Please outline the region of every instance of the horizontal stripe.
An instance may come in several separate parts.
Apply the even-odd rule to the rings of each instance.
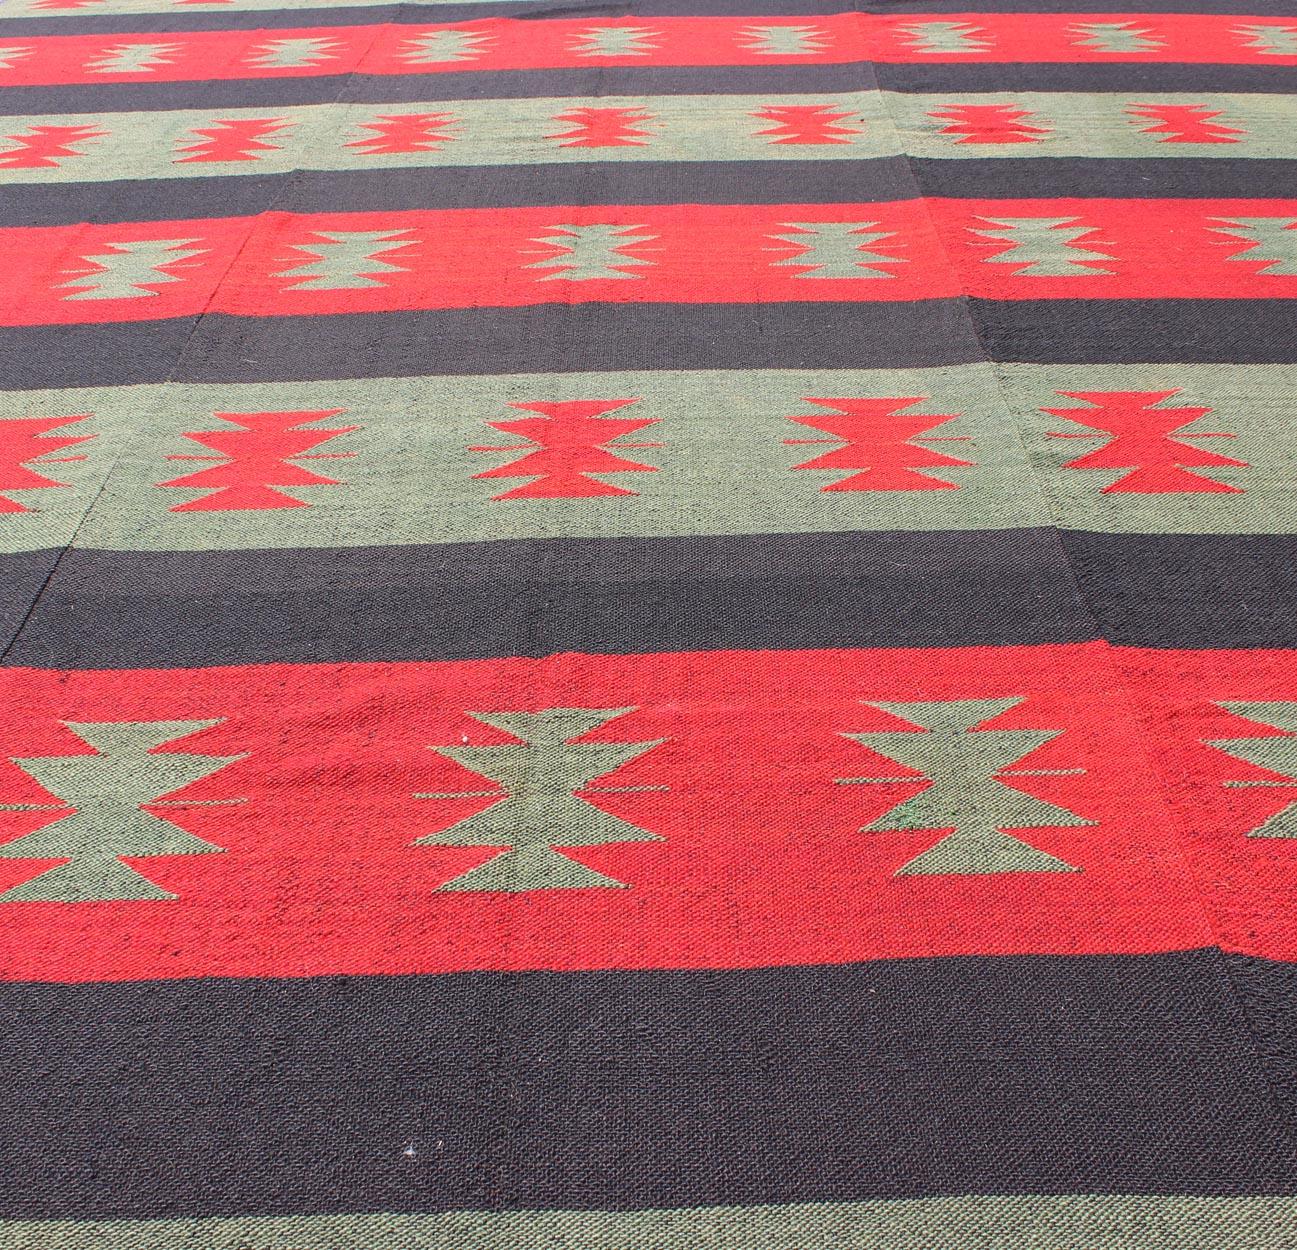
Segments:
[[[0,150],[0,184],[91,182],[272,174],[302,170],[432,169],[511,165],[665,162],[846,161],[905,155],[923,159],[970,160],[1093,157],[1136,159],[1261,160],[1297,158],[1297,141],[1281,98],[1254,95],[1148,94],[1135,99],[1108,95],[927,95],[857,92],[833,94],[761,96],[634,96],[426,101],[397,106],[351,105],[12,116],[4,123],[10,132]]]
[[[1297,1112],[1297,1069],[1287,1058],[1291,1053],[1291,1039],[1297,1026],[1297,964],[1242,956],[1227,958],[1231,979],[1249,1029],[1256,1039],[1257,1052],[1266,1062],[1270,1083],[1276,1102],[1284,1113],[1290,1116]]]
[[[5,119],[14,137],[0,148],[0,183],[83,181],[275,173],[298,169],[367,171],[377,169],[604,162],[849,160],[901,154],[879,92],[830,95],[625,97],[611,96],[521,100],[459,100],[388,106],[358,105],[297,108],[28,116]],[[1297,154],[1297,141],[1265,137],[1260,144],[1274,155]]]
[[[243,318],[215,315],[166,321],[0,329],[7,383],[21,389],[158,382],[168,379],[218,383],[424,374],[431,363],[444,373],[584,372],[592,361],[616,359],[626,369],[858,368],[868,362],[899,368],[965,363],[986,359],[1072,363],[1176,360],[1209,363],[1293,363],[1297,349],[1288,330],[1288,301],[944,301],[884,304],[668,305],[602,304],[319,317]]]
[[[429,367],[429,344],[435,344],[434,364],[445,372],[487,374],[534,371],[581,372],[594,360],[611,359],[634,369],[799,367],[812,360],[829,367],[856,368],[864,357],[914,367],[974,361],[983,356],[962,301],[950,300],[904,304],[672,305],[556,304],[544,308],[288,318],[239,318],[213,314],[197,319],[0,329],[8,383],[25,389],[164,381],[173,375],[196,381],[286,380],[295,378],[389,376],[406,369],[422,374]],[[1248,339],[1252,352],[1266,345],[1279,360],[1297,351],[1274,317],[1274,336]],[[1252,335],[1256,325],[1250,304],[1239,303],[1236,317]],[[1231,343],[1222,359],[1239,359],[1239,349]],[[1123,333],[1121,346],[1139,340]]]
[[[1268,648],[1297,648],[1297,632],[1287,605],[1297,599],[1297,545],[1291,537],[1262,535],[1228,536],[1164,535],[1151,537],[1062,531],[1061,539],[1088,603],[1109,638],[1118,644],[1141,647]]]
[[[858,201],[865,194],[884,202],[914,194],[914,168],[903,156],[851,161],[782,160],[755,182],[751,166],[737,162],[702,163],[638,162],[611,166],[593,162],[527,166],[523,177],[515,166],[463,167],[451,178],[438,169],[391,168],[359,172],[317,172],[307,177],[290,173],[229,178],[218,176],[114,183],[108,192],[98,183],[56,183],[8,186],[0,198],[0,224],[30,226],[118,220],[166,220],[191,208],[194,216],[237,213],[252,215],[273,205],[289,203],[298,212],[362,212],[438,208],[502,208],[516,206],[570,205],[577,201],[657,202],[667,182],[684,204],[785,203],[790,193],[816,197],[817,202]],[[1285,194],[1294,186],[1288,171],[1297,169],[1297,162],[1270,161],[1249,163],[1213,162],[1201,185],[1232,192],[1242,183]],[[1129,182],[1134,191],[1147,190],[1147,162],[1135,162]],[[1173,182],[1176,193],[1198,194],[1199,186],[1188,172]],[[1004,191],[1003,179],[978,178],[985,191]],[[961,171],[981,168],[974,162],[959,162]],[[1035,169],[1054,166],[1055,162],[1031,162]],[[1181,162],[1155,162],[1158,171]],[[1242,167],[1262,171],[1251,175],[1239,172]],[[1227,178],[1209,176],[1215,171],[1228,172]]]
[[[1116,63],[1053,63],[965,64],[952,62],[929,65],[876,65],[876,77],[889,91],[925,93],[936,91],[988,92],[1079,93],[1117,92],[1143,95],[1150,92],[1179,93],[1187,91],[1283,93],[1287,67],[1269,65]],[[132,88],[119,88],[118,101],[138,98],[125,93]],[[8,95],[0,99],[0,108],[4,108]],[[14,91],[14,101],[22,98],[20,92]],[[448,87],[458,80],[446,79]],[[389,84],[403,81],[389,78]],[[496,75],[507,80],[512,75]]]
[[[814,18],[762,18],[763,28],[751,34],[752,19],[727,17],[655,17],[651,34],[640,36],[637,22],[624,19],[563,19],[538,21],[507,18],[414,27],[373,25],[279,28],[271,37],[259,30],[180,31],[106,35],[50,35],[30,37],[3,76],[9,85],[69,84],[138,81],[166,82],[348,74],[419,75],[469,70],[546,69],[601,64],[711,65],[849,63],[865,56],[856,17],[846,14]],[[1244,53],[1244,63],[1258,59]]]
[[[532,0],[410,0],[274,0],[13,0],[13,8],[3,14],[18,30],[65,31],[70,24],[60,19],[75,18],[77,27],[89,30],[130,30],[131,16],[164,14],[167,29],[253,29],[300,25],[303,20],[337,25],[390,23],[425,24],[431,16],[457,21],[501,15],[529,18],[553,11]],[[850,0],[711,0],[708,5],[710,13],[747,15],[753,13],[821,15],[827,11],[854,9]],[[637,0],[636,10],[649,14],[697,15],[694,0]],[[1146,5],[1136,0],[1115,0],[1108,8],[1118,10],[1135,5],[1138,10],[1182,11],[1184,0],[1152,0]],[[1195,7],[1203,11],[1235,12],[1238,0],[1195,0]],[[1267,7],[1276,14],[1297,13],[1296,0],[1268,0]],[[1000,7],[1009,12],[1026,0],[1009,0]],[[1077,3],[1078,10],[1093,9],[1093,4]],[[1027,10],[1041,7],[1036,0]]]
[[[569,540],[543,548],[516,542],[456,546],[185,553],[66,552],[56,563],[51,551],[3,557],[7,637],[25,625],[7,653],[8,663],[56,668],[128,668],[332,660],[470,659],[519,654],[796,647],[1014,645],[1077,641],[1100,636],[1134,647],[1297,648],[1297,631],[1286,605],[1297,596],[1297,547],[1291,537],[1110,535],[1029,530],[941,534],[746,536],[715,538]]]
[[[543,1211],[453,1212],[423,1215],[352,1215],[133,1220],[0,1222],[0,1245],[12,1250],[102,1250],[197,1250],[294,1250],[305,1244],[316,1250],[349,1250],[391,1242],[407,1250],[510,1250],[538,1239],[554,1250],[731,1250],[757,1243],[767,1250],[805,1250],[806,1246],[832,1245],[847,1250],[929,1250],[935,1243],[949,1250],[994,1250],[1011,1237],[1015,1250],[1159,1250],[1172,1243],[1180,1250],[1268,1250],[1297,1238],[1297,1207],[1290,1199],[1103,1195],[972,1196],[627,1212]]]
[[[1022,414],[1010,415],[991,370],[969,366],[935,371],[628,373],[366,380],[307,384],[140,388],[5,395],[0,406],[0,429],[13,437],[11,469],[32,485],[1,494],[0,550],[40,549],[76,540],[79,547],[194,550],[612,537],[916,529],[994,529],[1048,525],[1052,512],[1043,492],[1019,489],[1032,476],[1021,423],[1030,415],[1041,428],[1031,438],[1060,465],[1113,437],[1092,428],[1090,444],[1049,438],[1049,430],[1089,428],[1030,410],[1031,402],[1062,403],[1055,387],[1136,389],[1132,370],[1024,378]],[[1132,494],[1123,515],[1099,494],[1124,473],[1057,469],[1074,510],[1135,530],[1158,524],[1253,527],[1294,484],[1282,475],[1284,449],[1265,422],[1266,402],[1297,378],[1297,371],[1261,369],[1252,383],[1232,377],[1221,403],[1235,410],[1190,427],[1258,423],[1257,436],[1230,439],[1233,457],[1262,454],[1253,471],[1224,469],[1203,478],[1183,473],[1182,492],[1220,490],[1222,480],[1257,486],[1213,508],[1219,498]],[[277,413],[273,434],[257,433],[232,413]],[[1165,463],[1173,464],[1184,443],[1166,443]],[[1147,418],[1154,428],[1176,423],[1155,411]],[[867,415],[855,420],[843,413],[854,405]],[[858,396],[818,403],[808,396]],[[828,456],[828,466],[798,469]]]
[[[50,578],[51,552],[3,556],[4,586],[14,586],[9,633],[26,623],[7,653],[8,664],[63,668],[127,668],[331,660],[456,659],[582,651],[627,653],[664,650],[1031,644],[1091,639],[1096,628],[1070,577],[1056,535],[1042,530],[981,533],[840,535],[574,540],[544,546],[503,540],[489,545],[150,554],[67,551]],[[1232,616],[1259,609],[1231,603],[1226,568],[1223,589],[1204,598],[1173,594],[1177,582],[1161,574],[1175,609],[1218,637],[1201,645],[1228,645]],[[1162,541],[1131,538],[1120,547],[1123,576],[1157,578]],[[1267,621],[1287,641],[1294,637],[1287,616]],[[1273,557],[1281,576],[1292,553],[1290,539]]]
[[[644,161],[604,167],[594,163],[527,166],[524,178],[514,166],[463,167],[450,179],[437,169],[388,169],[359,172],[317,172],[310,176],[248,174],[232,179],[219,176],[115,182],[107,198],[97,182],[10,185],[0,199],[0,225],[35,226],[118,220],[144,221],[227,213],[250,216],[283,199],[300,213],[561,205],[614,200],[619,204],[657,201],[667,180],[684,204],[783,203],[792,191],[818,203],[860,199],[866,193],[885,201],[913,193],[915,182],[931,196],[988,198],[1011,191],[1014,197],[1082,196],[1100,184],[1114,195],[1219,198],[1245,190],[1257,197],[1285,196],[1297,183],[1297,160],[1230,161],[1211,159],[1066,159],[931,160],[897,157],[849,160],[790,159],[765,167],[754,182],[752,168],[742,163],[679,163]]]
[[[0,551],[61,547],[195,551],[773,533],[988,530],[1047,526],[1135,533],[1295,533],[1297,525],[1287,504],[1297,486],[1297,435],[1286,415],[1297,369],[1277,366],[966,366],[929,370],[647,372],[432,377],[269,384],[184,385],[10,393],[0,396],[6,486],[0,493]]]
[[[593,360],[616,358],[632,369],[816,367],[851,368],[868,359],[907,368],[972,362],[984,358],[968,316],[970,306],[990,355],[1001,360],[1132,363],[1173,358],[1204,363],[1287,363],[1296,360],[1282,301],[1211,301],[1206,319],[1202,302],[1172,300],[1055,302],[925,301],[911,305],[752,305],[739,320],[735,306],[580,305],[539,310],[476,310],[341,317],[256,319],[208,316],[194,334],[194,319],[72,327],[32,327],[0,331],[7,354],[7,381],[24,388],[157,382],[170,376],[207,383],[398,375],[428,368],[427,344],[436,343],[435,363],[448,373],[489,374],[551,370],[583,373]],[[1041,331],[1057,322],[1071,327],[1065,339]]]
[[[1297,890],[1297,857],[1290,839],[1265,829],[1293,803],[1282,753],[1244,750],[1249,743],[1286,742],[1266,704],[1290,707],[1297,652],[1120,650],[1090,643],[1065,646],[522,656],[483,661],[70,671],[3,669],[3,840],[0,844],[1,967],[7,980],[93,981],[193,977],[605,968],[734,968],[970,954],[1152,953],[1214,943],[1242,954],[1293,959],[1297,945],[1278,900]],[[167,748],[205,765],[138,799],[173,840],[141,842],[116,795],[104,797],[94,842],[135,891],[84,880],[83,833],[59,828],[82,801],[48,789],[52,761],[87,756],[96,726],[155,723]],[[552,831],[512,804],[509,764],[477,759],[529,738],[514,722],[553,707],[594,709],[569,736],[587,743],[551,766],[579,770],[596,744],[615,743],[562,793],[571,810]],[[985,705],[966,732],[994,734],[1010,758],[993,777],[947,773],[922,750],[915,692],[961,707]],[[75,915],[79,942],[51,946],[43,936]],[[934,777],[949,789],[916,807]],[[987,928],[987,914],[1012,914],[1012,926]],[[514,635],[527,639],[526,617],[513,616]]]
[[[312,28],[372,26],[426,26],[430,20],[453,23],[504,18],[527,20],[564,14],[538,0],[418,0],[408,5],[396,0],[359,0],[334,4],[326,0],[270,8],[226,11],[224,0],[205,0],[192,4],[185,0],[157,0],[162,7],[154,14],[123,12],[115,0],[83,0],[77,9],[62,7],[29,14],[0,12],[0,27],[6,39],[67,34],[133,35],[160,29],[167,32],[260,31],[298,28],[309,22]],[[855,12],[852,0],[752,0],[709,0],[708,11],[711,16],[821,17],[828,11]],[[642,16],[698,16],[695,0],[636,0],[636,14]],[[1285,4],[1297,9],[1296,0],[1275,0],[1278,15],[1283,15]],[[1181,2],[1173,7],[1178,12],[1186,6]],[[1089,11],[1092,3],[1080,6]]]
[[[1152,14],[1174,14],[1190,11],[1197,14],[1217,14],[1237,15],[1241,9],[1240,0],[1168,0],[1108,0],[1102,11],[1106,13]],[[965,14],[969,12],[967,0],[865,0],[864,9],[884,3],[890,13],[908,8],[921,15]],[[1046,7],[1037,0],[994,0],[993,9],[999,13],[1037,13]],[[1051,13],[1062,15],[1091,12],[1098,6],[1083,0],[1049,0],[1048,8]],[[1266,6],[1267,16],[1297,16],[1297,0],[1271,0]]]
[[[404,104],[445,99],[520,99],[610,95],[659,96],[854,92],[873,85],[879,77],[890,92],[924,94],[1013,92],[1094,94],[1109,91],[1143,99],[1148,94],[1284,93],[1292,72],[1289,66],[1246,65],[1070,64],[938,64],[913,67],[852,64],[706,66],[603,65],[541,70],[465,70],[449,75],[328,74],[311,77],[204,80],[185,89],[182,102],[195,109],[273,108],[333,104],[343,95],[349,103]],[[6,86],[0,94],[0,117],[58,113],[74,105],[81,112],[172,111],[178,103],[175,83],[110,82],[79,85],[71,103],[66,86]]]
[[[1102,157],[1033,159],[1006,156],[993,160],[974,160],[907,157],[910,169],[926,196],[988,198],[996,194],[1017,198],[1082,197],[1101,186],[1114,197],[1137,199],[1143,194],[1153,198],[1223,198],[1246,190],[1251,197],[1284,196],[1297,182],[1297,161],[1278,159],[1233,161],[1183,154],[1175,159]],[[155,206],[176,195],[177,184],[173,181],[153,193]],[[6,197],[21,205],[23,188],[14,187]],[[65,196],[77,189],[64,184],[56,189]],[[78,220],[94,219],[92,209]],[[71,194],[72,202],[90,197]],[[220,202],[209,198],[205,203],[214,206]],[[133,197],[126,206],[134,207]]]
[[[0,583],[0,653],[7,653],[21,627],[27,620],[47,583],[53,575],[62,554],[62,550],[44,550],[0,557],[0,564],[3,568],[4,576]]]
[[[627,1241],[559,1241],[557,1245],[673,1245],[635,1239],[634,1210],[940,1196],[948,1206],[938,1245],[956,1245],[972,1193],[1130,1195],[1114,1201],[1107,1228],[1119,1230],[1137,1195],[1148,1194],[1148,1240],[1121,1240],[1122,1250],[1165,1245],[1155,1213],[1160,1195],[1292,1195],[1294,1150],[1277,1116],[1218,955],[1200,952],[1159,957],[918,961],[858,967],[729,973],[237,981],[10,989],[1,1001],[15,1025],[6,1095],[12,1131],[3,1138],[4,1208],[10,1220],[95,1217],[435,1211],[553,1209],[622,1210]],[[1214,1224],[1204,1217],[1184,1245],[1238,1250],[1257,1242],[1208,1239]],[[1291,1226],[1290,1202],[1271,1201],[1268,1233]],[[681,1243],[751,1246],[738,1222],[723,1240]],[[705,1210],[693,1211],[684,1229],[707,1229]],[[199,1224],[189,1245],[213,1246]],[[109,1080],[81,1079],[88,1061]],[[461,1247],[520,1244],[462,1239]]]
[[[183,18],[208,12],[215,14],[256,13],[260,16],[267,12],[277,15],[300,12],[309,17],[326,17],[333,0],[8,0],[4,18],[72,17],[77,19],[144,14],[165,14]],[[403,7],[424,8],[507,3],[511,0],[400,0],[345,0],[338,8],[355,11],[356,20],[364,20],[366,9],[396,10]],[[373,16],[391,21],[385,11]]]
[[[588,223],[592,210],[578,207],[425,213],[287,215],[61,229],[11,229],[0,232],[0,258],[25,298],[3,317],[8,324],[44,324],[168,318],[204,310],[254,316],[304,314],[582,302],[732,302],[737,300],[912,299],[956,294],[959,284],[943,263],[922,203],[910,200],[887,205],[865,205],[711,206],[639,206],[598,210],[601,221],[566,231],[565,222]],[[816,218],[844,222],[825,236],[845,236],[847,259],[836,266],[853,277],[805,278],[818,267],[795,261],[809,249],[779,236],[821,237],[783,224]],[[907,249],[891,271],[880,253],[878,270],[856,265],[853,229],[885,220],[885,234]],[[1282,293],[1289,279],[1252,279],[1250,294]],[[1216,250],[1217,267],[1231,286],[1256,266],[1226,266]],[[318,242],[321,229],[339,232],[317,255],[299,247]],[[1082,266],[1079,283],[1093,285],[1097,278]],[[90,256],[109,256],[107,270]],[[640,256],[618,250],[652,248]]]
[[[860,64],[806,66],[582,66],[556,70],[466,71],[452,75],[408,75],[335,74],[306,78],[207,80],[185,89],[182,101],[191,107],[232,108],[338,104],[341,97],[346,103],[399,104],[442,99],[511,99],[614,95],[710,95],[857,91],[872,82]],[[84,111],[173,111],[178,104],[176,84],[134,82],[80,85],[74,93],[75,107]],[[0,94],[0,116],[53,113],[69,108],[69,90],[62,86],[7,86]],[[1230,79],[1241,76],[1248,82],[1270,83],[1274,71],[1264,72],[1267,67],[1226,67],[1221,71]],[[1243,86],[1238,91],[1265,90],[1265,86]]]
[[[207,311],[257,317],[578,303],[895,302],[968,295],[995,300],[1154,299],[1297,299],[1297,200],[931,199],[875,203],[755,205],[649,205],[301,214],[0,230],[0,258],[21,297],[0,314],[10,326],[166,319]]]
[[[19,116],[59,112],[73,106],[83,111],[170,111],[182,102],[192,107],[237,108],[262,105],[278,107],[334,104],[353,79],[346,74],[311,78],[248,81],[234,80],[202,82],[186,90],[183,102],[177,99],[177,85],[170,83],[85,85],[77,88],[72,99],[67,86],[7,86],[0,93],[0,117]],[[380,84],[397,80],[375,79]]]
[[[1105,21],[1105,14],[965,14],[955,21],[929,16],[838,14],[817,16],[690,17],[638,15],[634,18],[522,20],[506,17],[428,26],[378,25],[281,28],[269,39],[265,31],[222,30],[31,36],[9,60],[4,82],[16,85],[95,83],[110,75],[121,81],[185,81],[348,73],[421,74],[490,69],[546,69],[600,63],[684,65],[983,62],[1086,63],[1297,64],[1297,22],[1265,16],[1143,13],[1134,20]]]
[[[960,954],[1139,953],[1206,945],[1213,939],[1153,773],[1138,759],[1142,728],[1126,701],[1176,709],[1159,728],[1159,762],[1192,779],[1207,877],[1239,857],[1274,892],[1297,880],[1297,856],[1246,850],[1249,830],[1291,800],[1286,790],[1222,790],[1224,781],[1261,771],[1198,741],[1250,728],[1212,703],[1292,680],[1293,656],[1271,655],[1261,677],[1253,653],[1147,655],[1119,699],[1100,643],[1073,647],[569,656],[460,663],[59,672],[4,669],[0,841],[3,979],[79,981],[193,976],[835,964],[862,959]],[[60,862],[60,823],[70,817],[17,761],[87,755],[86,743],[63,726],[123,721],[191,724],[179,750],[213,762],[193,785],[164,783],[157,812],[202,843],[128,861],[159,893],[65,901],[22,890]],[[1015,833],[982,830],[1012,852],[1047,859],[1048,868],[941,865],[914,876],[903,869],[957,834],[958,804],[909,820],[897,810],[930,783],[889,738],[914,727],[891,711],[919,689],[926,698],[988,701],[985,716],[1013,750],[1002,819]],[[527,811],[508,809],[509,775],[473,754],[518,739],[481,719],[554,707],[609,709],[569,736],[624,745],[573,782],[561,828],[533,827]],[[1281,925],[1263,918],[1220,937],[1251,952],[1292,946]],[[139,846],[110,800],[97,825],[96,848]],[[73,908],[81,941],[55,949],[39,938]],[[517,842],[549,876],[510,875],[507,847]],[[1166,696],[1147,669],[1184,668],[1184,692]],[[972,776],[968,801],[995,804],[988,779]],[[502,878],[470,884],[473,872],[499,859]],[[1013,927],[988,933],[986,914],[1011,911]],[[468,818],[498,810],[490,830]]]
[[[421,23],[427,20],[426,6],[453,6],[456,21],[480,8],[487,15],[503,11],[493,8],[506,0],[414,0],[404,5],[392,0],[348,0],[335,4],[328,0],[13,0],[2,16],[23,30],[39,26],[56,31],[66,26],[59,18],[75,17],[78,26],[96,29],[129,29],[111,24],[135,14],[167,14],[167,27],[205,29],[297,24],[299,15],[340,24],[369,21]],[[849,11],[864,6],[820,0],[711,0],[708,7],[712,13],[803,13],[816,17],[835,10]],[[1115,0],[1107,0],[1104,13],[1179,14],[1190,8],[1196,14],[1237,14],[1241,6],[1237,0]],[[691,14],[696,7],[691,0],[638,0],[636,10],[648,14]],[[915,5],[916,15],[968,14],[967,0],[923,0]],[[996,0],[997,13],[1039,13],[1043,6],[1039,0]],[[1052,0],[1048,8],[1056,14],[1086,14],[1096,7],[1086,0]],[[1297,16],[1297,0],[1266,0],[1266,17]],[[511,0],[524,17],[530,9],[525,0]],[[890,12],[898,10],[894,0],[886,0]]]
[[[992,360],[1055,363],[1176,361],[1210,363],[1285,363],[1297,357],[1297,348],[1286,331],[1278,328],[1286,319],[1286,302],[1215,299],[1205,301],[1076,299],[1071,301],[1031,300],[1012,301],[973,299],[969,303],[984,351]]]

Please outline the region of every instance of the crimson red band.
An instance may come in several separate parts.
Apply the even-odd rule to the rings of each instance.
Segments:
[[[148,320],[214,311],[250,317],[583,303],[737,303],[910,301],[968,294],[990,299],[1268,299],[1297,297],[1297,200],[932,199],[881,203],[571,207],[314,214],[269,213],[253,217],[0,230],[0,260],[18,297],[0,312],[0,322],[22,325]]]
[[[492,19],[450,24],[301,27],[288,29],[117,33],[37,37],[20,41],[21,54],[5,72],[6,85],[93,84],[299,77],[358,73],[384,75],[611,66],[681,66],[841,64],[862,58],[889,63],[1088,63],[1297,64],[1291,42],[1296,23],[1290,19],[1241,15],[969,12],[953,14],[601,18],[541,20]]]
[[[1260,764],[1250,742],[1284,739],[1272,708],[1297,690],[1297,653],[1111,651],[1100,643],[1053,647],[584,656],[446,663],[269,666],[133,673],[5,671],[0,736],[4,842],[0,844],[0,966],[6,979],[67,980],[472,970],[764,966],[955,954],[1142,953],[1211,945],[1280,959],[1297,956],[1285,902],[1297,888],[1297,840],[1266,833],[1292,800],[1293,779]],[[132,750],[153,764],[129,774],[149,791],[131,796],[171,839],[146,856],[137,829],[114,848],[101,821],[97,860],[79,847],[75,813],[114,800],[97,790],[69,804],[70,779],[98,754]],[[517,754],[524,753],[532,780],[565,810],[563,828],[525,820]],[[940,752],[958,742],[963,799],[942,807]],[[77,889],[88,902],[39,901]],[[1203,890],[1218,921],[1213,931],[1201,908]]]

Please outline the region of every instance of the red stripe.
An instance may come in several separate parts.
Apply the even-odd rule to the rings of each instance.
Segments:
[[[971,953],[1151,952],[1210,944],[1274,958],[1297,957],[1297,932],[1287,920],[1297,887],[1297,842],[1245,836],[1293,796],[1281,787],[1228,788],[1224,783],[1260,773],[1203,741],[1274,732],[1227,715],[1216,701],[1292,698],[1297,686],[1297,653],[1118,651],[1122,677],[1103,643],[1059,647],[561,657],[473,662],[64,673],[9,669],[2,676],[0,802],[39,803],[50,799],[11,759],[86,753],[60,721],[224,719],[171,749],[246,758],[188,787],[186,800],[247,799],[245,804],[167,809],[167,815],[225,852],[132,861],[179,898],[174,902],[0,904],[0,967],[9,979],[93,979],[550,968],[735,967]],[[666,788],[600,794],[597,805],[664,839],[586,847],[571,856],[627,887],[515,893],[438,892],[438,887],[489,857],[490,850],[410,845],[487,804],[483,798],[413,800],[412,793],[487,790],[492,785],[429,748],[509,741],[467,714],[557,707],[632,708],[586,737],[597,742],[664,742],[621,767],[605,785]],[[1015,767],[1059,773],[1018,776],[1011,784],[1095,823],[1020,831],[1027,841],[1081,871],[989,876],[900,876],[895,870],[939,840],[936,831],[860,833],[914,791],[902,784],[836,785],[836,779],[905,771],[843,735],[908,727],[868,703],[1022,697],[995,727],[1062,731]],[[47,861],[0,859],[0,890],[32,877]],[[48,822],[49,812],[0,814],[13,836]]]
[[[872,58],[893,63],[953,62],[1086,63],[1138,62],[1204,64],[1297,64],[1297,56],[1269,54],[1254,46],[1251,36],[1241,31],[1243,27],[1270,26],[1292,30],[1297,24],[1296,19],[1265,16],[1152,13],[992,13],[975,12],[878,16],[868,19],[868,40]],[[951,53],[914,51],[914,38],[907,33],[923,22],[954,23],[973,28],[973,40],[990,44],[985,49]],[[1105,51],[1093,45],[1084,28],[1095,24],[1119,26],[1147,33],[1143,41],[1157,46],[1136,51]]]
[[[812,64],[876,61],[893,63],[1118,62],[1293,65],[1297,56],[1268,53],[1240,28],[1252,26],[1294,27],[1292,19],[1227,15],[1099,13],[1022,14],[972,13],[959,14],[702,17],[601,18],[530,21],[508,18],[439,25],[322,26],[287,29],[45,36],[11,41],[32,51],[3,73],[6,85],[304,77],[358,72],[384,75],[498,69],[543,69],[598,65],[669,65],[674,66]],[[484,36],[470,56],[442,61],[410,60],[415,39],[439,31],[464,31]],[[647,31],[642,52],[625,55],[583,55],[588,31],[618,27]],[[322,39],[328,44],[309,64],[281,66],[259,64],[268,45],[287,39]],[[133,44],[168,44],[151,67],[125,72],[105,72],[95,65],[121,47]],[[1117,24],[1147,33],[1134,50],[1105,51],[1091,44],[1082,28],[1089,23]],[[791,27],[816,34],[803,51],[762,50],[753,29]],[[968,37],[953,49],[930,24],[968,27]]]
[[[1273,260],[1274,239],[1252,241],[1221,227],[1239,217],[1297,220],[1297,200],[932,200],[880,204],[576,207],[298,215],[273,212],[255,217],[0,230],[0,261],[16,296],[0,313],[0,323],[17,325],[160,319],[216,311],[251,317],[582,302],[763,303],[819,301],[901,301],[969,294],[994,299],[1143,298],[1291,298],[1297,295],[1297,274],[1267,271],[1293,267]],[[395,236],[372,246],[379,263],[360,264],[369,286],[316,289],[300,269],[314,258],[305,248],[322,243],[320,232],[379,232]],[[81,298],[103,278],[101,268],[124,243],[163,239],[185,244],[162,257],[165,274],[133,279],[144,293],[137,297]],[[568,278],[564,226],[618,226],[627,245],[617,257],[629,278]],[[823,257],[807,249],[812,236],[796,229],[796,223],[853,223],[861,230],[856,261],[869,267],[861,278],[806,276]],[[1016,251],[1001,222],[1044,218],[1062,223],[1043,245],[1064,260],[1067,276],[1032,271],[1030,238]]]

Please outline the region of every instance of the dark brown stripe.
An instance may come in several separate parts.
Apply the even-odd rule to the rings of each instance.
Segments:
[[[657,202],[667,184],[681,202],[704,204],[775,204],[800,196],[817,203],[886,201],[912,197],[916,177],[925,194],[953,198],[987,198],[1000,194],[1016,198],[1087,197],[1099,186],[1114,197],[1219,198],[1243,195],[1260,198],[1288,196],[1297,184],[1297,160],[1036,158],[977,161],[896,157],[850,161],[784,161],[754,165],[735,162],[654,162],[371,170],[153,180],[11,185],[0,200],[0,226],[30,226],[251,215],[273,205],[302,213]]]
[[[575,540],[403,547],[152,554],[71,550],[65,555],[4,662],[50,668],[123,668],[346,660],[479,658],[564,652],[624,653],[729,649],[989,645],[1081,641],[1097,635],[1077,595],[1057,536],[1041,529],[983,533],[891,533]],[[0,557],[0,569],[22,570],[48,568],[48,556]]]
[[[1218,952],[1158,956],[965,958],[737,972],[464,975],[3,987],[0,1008],[9,1035],[0,1162],[0,1210],[10,1219],[535,1208],[630,1209],[980,1193],[1279,1194],[1297,1192],[1297,1163]]]

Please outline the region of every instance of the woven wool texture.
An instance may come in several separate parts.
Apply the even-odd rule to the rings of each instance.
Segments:
[[[0,1250],[1297,1250],[1297,81],[1297,0],[571,0],[3,0],[0,25]]]

